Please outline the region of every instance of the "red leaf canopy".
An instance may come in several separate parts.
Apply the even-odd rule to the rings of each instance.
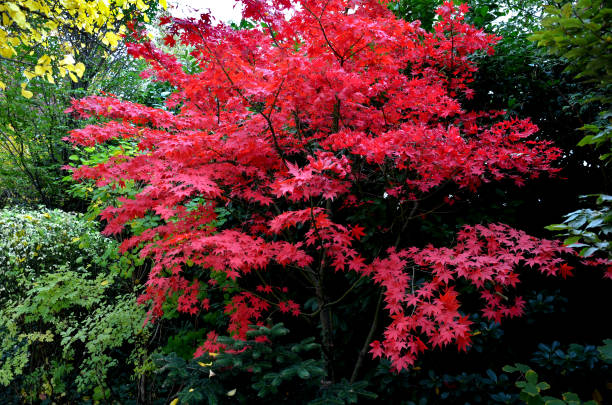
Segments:
[[[469,322],[461,310],[454,284],[459,278],[474,284],[483,296],[485,316],[496,320],[521,314],[523,301],[506,302],[504,291],[519,282],[514,268],[527,263],[551,274],[558,273],[560,244],[537,240],[503,225],[463,229],[455,248],[410,248],[392,243],[384,256],[374,257],[359,251],[358,240],[371,231],[337,213],[372,203],[363,189],[380,189],[400,207],[412,204],[448,182],[470,193],[486,182],[510,179],[520,186],[525,180],[557,171],[550,166],[561,152],[547,142],[530,139],[538,128],[526,119],[498,120],[502,112],[467,112],[460,102],[474,94],[468,86],[476,69],[469,57],[479,52],[492,53],[496,38],[463,22],[464,9],[445,2],[433,31],[427,32],[416,23],[396,19],[379,0],[245,0],[245,16],[263,23],[250,30],[235,30],[206,18],[173,20],[166,43],[182,42],[190,46],[199,71],[191,74],[177,59],[145,41],[128,45],[132,56],[145,58],[152,68],[145,74],[175,87],[164,108],[151,108],[106,96],[94,96],[74,101],[71,111],[85,117],[100,117],[104,123],[72,131],[70,141],[84,146],[126,138],[137,141],[141,153],[135,156],[117,156],[101,165],[76,169],[74,177],[95,179],[100,186],[131,180],[140,187],[137,194],[102,212],[108,234],[119,233],[132,221],[154,213],[161,223],[123,242],[123,250],[140,246],[142,255],[151,257],[154,263],[142,301],[151,301],[153,318],[162,315],[162,305],[170,294],[179,293],[179,310],[193,314],[210,305],[208,298],[202,301],[202,291],[215,282],[201,283],[183,277],[184,266],[198,266],[239,281],[245,275],[278,267],[301,271],[318,288],[325,272],[352,271],[382,286],[391,321],[384,334],[384,341],[372,343],[372,354],[389,357],[397,370],[410,366],[422,350],[455,342],[461,349],[470,344]],[[257,287],[261,293],[277,294],[268,300],[249,292],[238,293],[227,306],[232,334],[243,339],[250,323],[260,322],[262,313],[276,307],[283,313],[300,314],[299,305],[268,285]],[[241,209],[245,220],[217,226],[218,207],[229,205]],[[428,272],[430,281],[414,286],[414,267]],[[209,341],[205,348],[218,347]]]

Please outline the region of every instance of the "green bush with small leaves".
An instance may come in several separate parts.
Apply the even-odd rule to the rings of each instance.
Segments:
[[[151,337],[150,328],[142,328],[146,316],[145,309],[136,303],[138,283],[123,277],[134,273],[128,268],[143,264],[133,257],[119,258],[117,242],[99,233],[95,222],[87,220],[81,215],[46,209],[34,210],[8,209],[0,210],[0,276],[4,280],[0,289],[0,398],[11,392],[18,392],[18,402],[30,403],[45,400],[64,402],[108,401],[127,398],[116,392],[119,381],[136,387],[141,373],[134,371],[148,361],[147,345]],[[129,396],[134,397],[138,394],[133,387]]]
[[[17,208],[0,210],[0,280],[0,304],[10,298],[15,300],[24,294],[38,277],[55,272],[61,267],[67,267],[72,271],[94,275],[103,270],[97,264],[97,259],[103,256],[108,249],[115,249],[116,245],[113,241],[100,235],[95,222],[83,220],[79,214],[68,213],[58,210],[41,209],[37,210],[29,210]]]

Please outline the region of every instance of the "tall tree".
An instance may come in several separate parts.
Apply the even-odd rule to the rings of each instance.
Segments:
[[[73,97],[81,97],[102,90],[125,94],[135,81],[126,77],[136,75],[142,64],[126,57],[125,39],[117,37],[118,33],[126,30],[125,25],[139,26],[153,18],[158,12],[155,2],[122,2],[122,7],[112,2],[112,10],[103,2],[46,2],[27,1],[0,5],[0,15],[4,9],[0,34],[0,52],[4,52],[0,61],[0,81],[4,90],[0,92],[0,160],[2,167],[0,174],[1,203],[17,202],[69,208],[71,199],[64,190],[62,166],[68,163],[69,152],[62,140],[68,128],[76,126],[76,122],[62,112]]]
[[[66,32],[77,33],[85,37],[94,37],[111,49],[115,49],[120,41],[120,35],[125,32],[126,15],[131,16],[134,12],[147,10],[149,6],[148,2],[141,0],[114,0],[109,2],[85,0],[59,1],[39,0],[16,0],[0,4],[0,58],[23,64],[21,57],[37,47],[44,47],[48,52],[41,55],[31,68],[24,72],[28,79],[40,76],[53,83],[55,75],[63,77],[67,75],[74,81],[83,74],[85,67],[83,61],[75,62],[75,58],[87,44],[82,42],[75,42],[66,37]],[[25,89],[24,84],[22,94],[26,97],[31,97],[31,92]],[[0,88],[5,89],[6,83],[0,82]],[[165,9],[166,0],[161,0],[162,5]],[[84,61],[89,56],[85,53]]]

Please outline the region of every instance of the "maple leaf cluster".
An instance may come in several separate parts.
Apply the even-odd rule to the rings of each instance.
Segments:
[[[129,43],[130,55],[146,59],[151,66],[144,76],[170,83],[175,89],[163,108],[152,108],[106,96],[93,96],[74,101],[70,111],[82,117],[99,117],[103,123],[71,131],[70,141],[83,146],[126,138],[138,143],[140,154],[114,157],[98,166],[76,168],[74,178],[95,180],[98,186],[120,186],[129,179],[140,187],[135,197],[123,197],[102,212],[107,234],[119,234],[134,220],[156,214],[161,223],[123,241],[122,250],[137,248],[154,262],[141,302],[151,303],[151,318],[161,317],[168,296],[178,294],[178,310],[194,314],[211,307],[208,290],[216,285],[210,274],[220,274],[238,284],[250,274],[268,274],[273,269],[301,272],[316,290],[320,309],[327,306],[325,272],[354,272],[382,287],[390,321],[382,342],[372,342],[372,354],[390,358],[397,371],[406,367],[426,348],[456,343],[461,349],[469,345],[470,323],[461,311],[455,284],[464,279],[481,291],[485,316],[495,320],[522,314],[523,301],[517,297],[511,304],[504,296],[518,281],[517,267],[531,265],[550,275],[560,273],[562,247],[559,243],[537,240],[503,225],[464,227],[454,248],[412,248],[389,244],[386,257],[374,257],[360,249],[359,239],[374,231],[350,220],[347,211],[372,204],[363,189],[382,190],[400,208],[450,182],[470,193],[486,182],[509,179],[519,185],[544,173],[556,173],[552,164],[561,151],[545,141],[530,139],[538,128],[527,119],[501,119],[502,111],[476,112],[464,110],[460,101],[473,95],[469,85],[476,68],[470,56],[478,52],[491,52],[498,38],[464,23],[465,6],[443,5],[433,32],[427,32],[416,22],[399,21],[379,0],[244,0],[244,17],[266,23],[247,30],[235,30],[223,24],[215,24],[207,14],[200,19],[167,19],[167,45],[179,41],[190,46],[200,71],[188,74],[176,57],[165,53],[149,42]],[[301,306],[271,281],[251,292],[246,287],[226,304],[230,334],[243,339],[250,324],[262,323],[263,314],[273,310],[299,317]],[[241,211],[241,220],[218,224],[219,206]],[[185,266],[199,268],[202,281],[187,279]],[[414,269],[427,274],[430,281],[415,285]],[[217,349],[214,332],[199,352]]]
[[[444,346],[452,342],[456,343],[460,349],[465,349],[471,343],[468,317],[459,311],[458,291],[453,286],[459,282],[467,282],[476,288],[484,302],[482,310],[484,317],[499,322],[505,317],[514,317],[522,315],[525,302],[521,297],[511,298],[507,296],[519,282],[518,267],[534,267],[544,274],[554,276],[560,274],[565,278],[570,268],[561,257],[561,253],[572,253],[571,249],[556,241],[539,239],[503,224],[486,225],[466,226],[460,231],[455,248],[435,248],[430,246],[420,249],[414,247],[399,251],[390,249],[388,258],[375,260],[372,264],[375,274],[373,278],[385,288],[385,300],[392,322],[385,332],[385,342],[374,341],[371,345],[373,356],[388,356],[398,371],[414,362],[418,354],[428,348]],[[430,280],[415,285],[415,271],[426,271]],[[411,275],[405,268],[413,268]]]

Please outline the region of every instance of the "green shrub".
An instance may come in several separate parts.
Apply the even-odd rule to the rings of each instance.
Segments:
[[[0,285],[0,304],[9,298],[14,299],[27,291],[37,277],[55,272],[62,266],[78,273],[94,275],[100,272],[101,268],[95,263],[110,249],[116,249],[116,242],[104,237],[98,232],[96,223],[83,220],[79,214],[68,213],[58,210],[39,209],[31,210],[14,208],[0,210],[0,278],[4,281]]]
[[[128,256],[119,261],[117,242],[100,235],[94,222],[85,220],[81,215],[43,209],[36,211],[12,209],[0,211],[0,276],[3,280],[0,290],[0,398],[8,392],[19,392],[19,402],[31,403],[46,399],[56,403],[73,402],[126,400],[116,391],[121,385],[132,384],[128,394],[135,397],[138,373],[134,372],[135,368],[141,368],[148,355],[146,349],[150,336],[148,327],[143,329],[145,309],[136,303],[137,287],[135,283],[120,276],[133,273],[126,268],[143,263]]]

